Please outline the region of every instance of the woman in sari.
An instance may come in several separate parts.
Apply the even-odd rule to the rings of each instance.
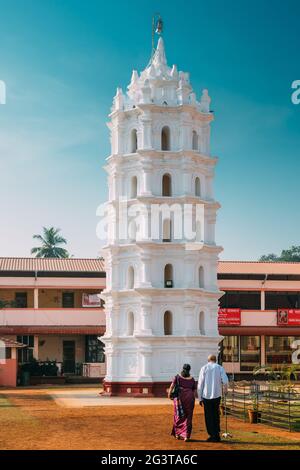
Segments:
[[[190,372],[191,367],[188,363],[183,366],[182,372],[175,377],[172,382],[168,393],[168,397],[173,400],[174,406],[174,417],[172,433],[171,434],[177,439],[184,439],[186,442],[190,440],[192,429],[192,422],[196,392],[196,383],[193,377],[191,377]]]

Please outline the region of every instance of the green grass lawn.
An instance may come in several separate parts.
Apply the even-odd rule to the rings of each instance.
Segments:
[[[234,450],[263,450],[272,449],[276,450],[280,449],[285,450],[300,450],[300,434],[299,437],[299,441],[292,441],[286,438],[278,437],[273,435],[269,435],[259,432],[244,431],[236,430],[231,434],[234,436],[226,441],[231,444]]]

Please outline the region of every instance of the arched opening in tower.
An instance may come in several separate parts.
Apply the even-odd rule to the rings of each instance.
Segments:
[[[168,126],[164,126],[162,129],[161,134],[161,150],[166,151],[170,151],[170,130]]]
[[[171,232],[172,234],[171,220],[167,218],[163,220],[163,242],[171,242]]]
[[[195,195],[198,197],[202,196],[201,195],[201,187],[200,178],[198,177],[196,177],[195,182]]]
[[[173,334],[173,323],[172,312],[168,311],[167,310],[164,314],[164,335],[169,336]]]
[[[201,311],[199,315],[199,330],[201,335],[205,335],[205,315],[203,311]]]
[[[173,273],[173,268],[172,264],[167,264],[164,269],[164,287],[167,288],[171,288],[174,286]]]
[[[169,174],[165,174],[163,175],[162,184],[162,196],[169,197],[173,196],[172,195],[172,182],[171,175]]]
[[[138,143],[137,140],[137,130],[135,129],[133,129],[131,133],[131,153],[136,153],[138,147],[137,144]]]
[[[193,131],[192,136],[192,149],[196,151],[198,150],[198,135],[196,131]]]

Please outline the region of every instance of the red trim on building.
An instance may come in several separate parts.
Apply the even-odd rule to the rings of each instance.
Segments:
[[[78,326],[80,327],[72,326],[49,327],[29,326],[1,326],[0,329],[1,335],[30,335],[45,334],[60,335],[64,334],[81,335],[103,335],[105,332],[105,326]]]
[[[249,327],[220,327],[219,330],[220,335],[225,336],[231,335],[236,336],[241,336],[245,335],[254,336],[259,336],[263,335],[270,336],[300,336],[300,327],[278,327],[253,326]]]

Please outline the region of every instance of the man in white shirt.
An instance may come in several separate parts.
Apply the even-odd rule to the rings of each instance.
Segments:
[[[206,428],[209,435],[207,441],[214,442],[220,442],[220,415],[219,410],[222,393],[222,388],[225,395],[227,393],[228,385],[228,378],[224,369],[224,368],[216,363],[217,360],[215,355],[210,355],[208,358],[208,363],[201,368],[198,383],[198,397],[200,401],[200,405],[204,407]]]

